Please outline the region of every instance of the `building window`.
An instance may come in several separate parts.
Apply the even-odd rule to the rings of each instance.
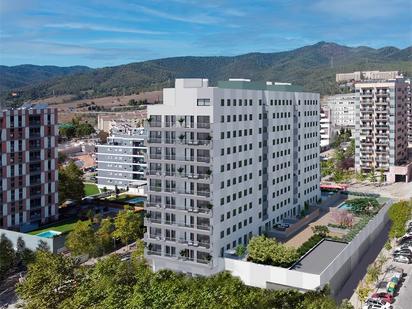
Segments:
[[[210,99],[208,98],[206,99],[197,99],[197,106],[210,106]]]

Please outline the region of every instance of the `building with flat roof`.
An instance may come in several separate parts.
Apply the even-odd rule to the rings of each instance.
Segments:
[[[330,96],[326,96],[321,98],[321,106],[330,108],[331,117],[332,121],[332,125],[335,130],[346,129],[354,130],[355,126],[355,107],[356,103],[359,99],[359,93],[349,93],[347,94],[341,94]]]
[[[113,189],[116,187],[125,189],[141,187],[146,184],[145,176],[146,164],[145,156],[146,152],[144,141],[146,137],[146,132],[144,128],[135,128],[128,125],[123,125],[111,129],[111,132],[106,144],[97,145],[97,173],[98,187],[102,188]]]
[[[411,180],[411,168],[408,162],[408,150],[407,104],[408,92],[407,84],[403,78],[399,78],[385,81],[368,81],[360,82],[355,85],[356,89],[360,96],[360,100],[356,105],[356,123],[355,138],[356,142],[355,159],[355,170],[365,172],[383,172],[388,182],[402,181],[407,182]]]
[[[296,217],[305,204],[315,204],[320,197],[320,172],[319,155],[320,145],[319,122],[319,94],[306,92],[301,87],[283,83],[261,82],[240,79],[219,82],[217,87],[209,87],[207,79],[176,79],[175,88],[164,89],[162,105],[148,106],[147,177],[148,184],[145,225],[148,230],[144,237],[147,244],[145,255],[155,270],[165,268],[194,274],[209,275],[219,271],[218,258],[241,244],[245,246],[253,235],[261,234],[283,219]]]
[[[346,73],[340,73],[336,74],[336,82],[338,83],[354,81],[367,80],[382,80],[393,79],[397,77],[399,75],[399,71],[356,71],[358,72]]]
[[[147,116],[146,115],[146,110],[138,110],[133,112],[111,113],[99,113],[97,121],[97,128],[102,131],[109,132],[114,128],[119,127],[124,125],[128,125],[135,128],[143,126],[144,120]]]
[[[57,165],[57,148],[58,122],[57,109],[51,108],[44,104],[25,104],[20,108],[0,111],[1,140],[1,150],[0,187],[2,191],[0,198],[2,206],[0,210],[0,228],[11,229],[19,231],[33,228],[58,218],[58,201],[57,182],[58,178]]]

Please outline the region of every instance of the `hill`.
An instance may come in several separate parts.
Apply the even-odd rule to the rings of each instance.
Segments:
[[[40,80],[29,86],[25,86],[15,89],[19,94],[19,98],[11,98],[9,92],[3,92],[2,99],[11,102],[47,97],[53,94],[58,95],[72,94],[80,98],[87,98],[111,95],[130,94],[145,90],[155,90],[172,86],[175,78],[184,77],[200,77],[209,78],[213,86],[217,81],[232,78],[249,78],[253,80],[269,80],[283,82],[290,82],[304,86],[306,90],[319,92],[323,94],[329,94],[338,92],[335,82],[335,73],[340,72],[349,72],[359,70],[399,70],[409,76],[412,76],[412,47],[401,49],[390,47],[375,49],[363,46],[354,48],[326,42],[319,43],[289,51],[274,53],[253,53],[230,57],[177,57],[154,60],[96,69],[87,69],[83,72],[58,77],[47,80]]]

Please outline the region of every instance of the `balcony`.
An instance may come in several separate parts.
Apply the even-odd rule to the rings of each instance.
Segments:
[[[377,145],[387,145],[389,144],[389,140],[387,139],[379,139],[374,143]]]
[[[198,122],[197,124],[197,128],[204,129],[210,129],[210,123],[204,123]]]
[[[162,138],[148,138],[147,141],[148,144],[161,144],[162,142]]]
[[[362,145],[372,145],[373,144],[371,140],[367,140],[365,139],[360,141]]]
[[[361,151],[363,153],[372,153],[373,151],[373,149],[371,148],[361,148],[360,152]]]
[[[162,123],[159,121],[147,121],[149,127],[155,128],[159,128],[162,127]]]
[[[148,189],[148,191],[157,192],[162,192],[162,187],[160,186],[149,186]]]
[[[360,111],[361,113],[366,114],[371,114],[373,113],[373,109],[369,108],[361,108]]]
[[[144,218],[144,223],[145,225],[150,224],[162,224],[161,219],[151,218]]]
[[[375,127],[375,129],[382,130],[382,129],[385,130],[389,129],[389,125],[380,124],[376,124]]]
[[[370,156],[362,156],[360,157],[361,161],[372,161],[372,157]]]
[[[376,157],[375,160],[377,162],[381,162],[385,163],[388,162],[388,158],[386,157]]]
[[[388,149],[377,149],[375,150],[376,154],[388,154],[389,153]]]
[[[162,159],[162,154],[149,154],[149,158],[152,159],[156,159],[154,160],[158,159]]]

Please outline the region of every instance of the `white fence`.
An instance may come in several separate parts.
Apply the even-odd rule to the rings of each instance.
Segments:
[[[330,283],[332,295],[337,293],[349,276],[364,254],[374,242],[388,221],[387,211],[392,203],[388,202],[380,211],[339,254],[320,274],[311,274],[300,271],[267,265],[258,264],[240,260],[228,258],[222,258],[225,270],[229,271],[235,276],[239,277],[246,285],[263,288],[281,289],[284,288],[295,288],[303,291],[308,290],[314,290]]]

